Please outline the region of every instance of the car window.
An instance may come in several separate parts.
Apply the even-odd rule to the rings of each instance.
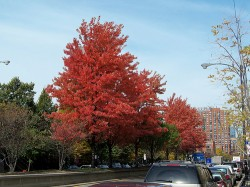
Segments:
[[[154,182],[159,181],[172,183],[176,183],[195,184],[199,184],[199,182],[196,168],[194,167],[186,167],[182,166],[178,167],[174,166],[166,166],[158,167],[160,166],[156,166],[151,168],[149,173],[146,177],[146,181],[149,182]]]
[[[212,171],[221,171],[225,173],[226,175],[227,173],[227,169],[225,168],[208,168]]]
[[[224,165],[228,165],[234,167],[232,168],[237,168],[237,163],[224,163]]]
[[[218,174],[214,173],[213,176],[213,177],[216,182],[222,180],[222,178],[220,174]]]

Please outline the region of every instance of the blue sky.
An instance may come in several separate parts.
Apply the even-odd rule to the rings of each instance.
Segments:
[[[200,67],[202,63],[213,62],[211,57],[216,49],[212,42],[214,39],[211,33],[211,26],[220,24],[224,18],[229,19],[234,15],[234,11],[233,0],[112,0],[0,0],[0,61],[5,60],[9,60],[12,62],[7,66],[0,64],[0,83],[7,83],[15,76],[19,77],[22,82],[35,82],[36,101],[43,88],[52,83],[52,79],[57,76],[62,71],[63,63],[62,59],[64,55],[63,51],[67,43],[71,42],[73,38],[78,36],[76,30],[80,25],[83,19],[89,22],[92,17],[101,16],[101,21],[113,21],[117,24],[123,24],[124,26],[122,33],[129,36],[125,50],[138,57],[137,61],[140,63],[139,69],[144,69],[155,71],[160,74],[165,76],[165,80],[167,81],[166,92],[161,98],[167,100],[173,93],[187,100],[190,105],[194,107],[220,107],[224,105],[225,99],[223,95],[226,92],[220,84],[213,83],[207,78],[209,74],[215,71],[213,67],[205,70]],[[235,0],[236,4],[237,13],[242,17],[250,19],[250,0]]]

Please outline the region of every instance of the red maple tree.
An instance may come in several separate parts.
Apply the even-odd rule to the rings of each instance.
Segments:
[[[176,97],[174,93],[167,101],[165,109],[164,118],[164,120],[169,124],[177,125],[176,126],[180,134],[181,140],[180,150],[179,151],[189,152],[190,151],[194,151],[199,148],[203,147],[205,143],[206,137],[205,133],[201,127],[202,123],[200,116],[197,110],[189,105],[187,104],[187,100],[184,100],[180,97]]]
[[[84,21],[78,30],[79,34],[79,39],[74,39],[72,43],[67,44],[65,52],[67,56],[63,59],[65,67],[63,72],[54,80],[53,84],[48,86],[46,90],[53,97],[57,99],[60,110],[50,115],[55,121],[53,125],[54,133],[54,137],[60,141],[62,133],[71,132],[72,128],[77,131],[76,135],[86,137],[92,145],[92,150],[94,151],[95,142],[107,140],[111,147],[116,142],[128,141],[142,135],[158,128],[158,116],[159,106],[155,106],[160,103],[156,96],[157,93],[162,93],[163,91],[160,77],[155,74],[151,77],[149,72],[145,71],[138,73],[137,68],[138,63],[133,62],[137,58],[128,52],[122,53],[124,49],[128,37],[121,34],[123,25],[117,25],[112,22],[101,23],[99,18],[92,18],[89,23]],[[144,122],[146,124],[136,126]],[[126,139],[123,137],[131,137]]]
[[[128,93],[128,98],[129,98],[136,113],[135,115],[131,116],[132,121],[131,121],[133,129],[132,129],[134,136],[130,136],[127,138],[131,141],[128,143],[133,143],[135,147],[135,160],[137,160],[138,154],[138,150],[140,145],[140,141],[142,137],[150,135],[161,135],[159,134],[168,129],[162,128],[160,119],[162,119],[162,114],[164,101],[158,98],[159,94],[163,94],[165,91],[164,85],[167,83],[162,81],[164,77],[163,77],[156,73],[149,71],[144,70],[138,74],[132,80],[132,84],[134,84],[133,89],[130,89],[130,93]]]

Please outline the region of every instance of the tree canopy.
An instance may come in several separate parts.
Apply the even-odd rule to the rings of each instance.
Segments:
[[[180,147],[180,149],[187,152],[190,151],[195,151],[196,149],[204,147],[206,138],[205,132],[203,130],[201,125],[202,125],[201,117],[196,109],[187,104],[187,101],[182,99],[181,97],[176,97],[174,93],[167,101],[167,102],[164,115],[164,119],[166,123],[170,124],[175,125],[179,132],[181,140]]]
[[[34,102],[34,94],[35,96],[34,87],[34,83],[27,83],[21,82],[19,78],[17,77],[13,77],[10,82],[6,84],[1,84],[0,82],[0,103],[13,102],[22,107],[27,107],[30,109],[34,110],[35,103]]]

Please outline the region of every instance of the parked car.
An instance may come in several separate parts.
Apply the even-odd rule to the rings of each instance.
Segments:
[[[241,179],[243,174],[242,173],[242,169],[240,168],[240,164],[239,166],[236,162],[224,162],[223,165],[231,165],[233,168],[233,170],[236,175],[236,179],[239,179],[237,180]]]
[[[228,177],[225,176],[229,176],[224,173],[225,172],[219,171],[212,171],[212,175],[214,179],[215,182],[217,182],[217,186],[220,187],[232,187],[231,180],[228,180]]]
[[[249,171],[250,167],[249,169],[250,164],[250,160],[245,159],[243,160],[244,170],[244,174],[247,175],[248,175]]]
[[[96,167],[103,169],[108,169],[110,167],[106,164],[101,164]]]
[[[122,168],[121,164],[119,163],[113,163],[112,166],[112,168]]]
[[[70,170],[76,170],[81,168],[76,165],[71,165],[67,168]]]
[[[217,167],[209,167],[209,169],[212,173],[215,172],[223,172],[225,175],[225,179],[226,177],[227,183],[231,184],[228,186],[233,186],[233,181],[232,176],[233,178],[232,174],[233,175],[230,170],[230,169],[222,167],[223,168]]]
[[[239,167],[240,167],[242,171],[242,173],[245,173],[244,162],[245,161],[238,161],[236,162],[238,166]]]
[[[123,163],[122,168],[130,168],[132,167],[128,164],[124,164]]]
[[[230,170],[230,174],[233,187],[236,183],[236,175],[233,171],[233,170],[232,166],[228,165],[215,165],[214,168],[226,168]]]
[[[86,168],[91,168],[91,164],[86,164],[88,165],[81,165],[80,167],[81,169]]]
[[[154,163],[150,168],[144,180],[144,182],[153,182],[170,185],[174,187],[181,186],[186,186],[207,187],[217,187],[217,185],[212,176],[211,172],[206,165],[198,164],[193,163],[189,161],[166,161],[162,162]]]
[[[153,183],[137,182],[105,182],[103,183],[91,185],[91,187],[173,187],[170,185],[166,185],[158,183]]]

